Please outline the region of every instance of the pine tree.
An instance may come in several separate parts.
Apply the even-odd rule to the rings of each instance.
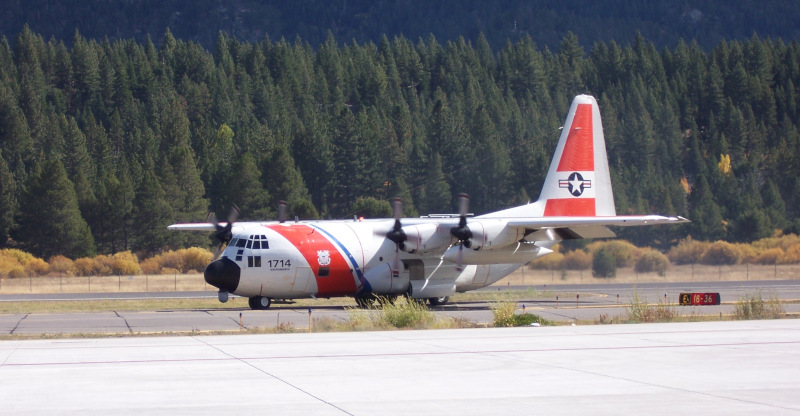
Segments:
[[[270,206],[271,201],[269,192],[261,184],[261,173],[252,156],[248,151],[240,154],[233,166],[229,175],[226,179],[223,204],[218,212],[227,212],[227,206],[234,204],[239,207],[241,220],[266,220],[272,218],[277,207]]]
[[[166,199],[164,192],[159,183],[157,176],[153,173],[152,169],[146,169],[142,182],[137,190],[132,213],[133,231],[131,249],[147,254],[157,253],[170,248],[174,248],[175,233],[166,228],[172,223],[173,215],[172,209]]]
[[[56,157],[35,166],[29,178],[22,200],[25,209],[21,211],[19,227],[16,231],[16,238],[24,249],[37,256],[46,258],[59,254],[74,258],[94,255],[95,245],[89,226],[81,215],[73,183],[68,178],[63,165]]]
[[[0,153],[0,247],[4,247],[7,243],[10,231],[15,224],[14,219],[16,212],[17,204],[16,197],[17,191],[15,182],[11,172],[1,152]]]

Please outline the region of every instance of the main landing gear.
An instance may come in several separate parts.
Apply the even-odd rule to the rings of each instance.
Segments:
[[[249,298],[248,302],[251,309],[256,310],[265,310],[269,308],[271,304],[271,299],[267,297],[259,296],[255,296]]]
[[[428,303],[429,301],[430,306],[440,306],[446,304],[449,300],[449,296],[445,296],[441,297],[438,297],[428,298]]]
[[[383,296],[377,297],[373,295],[368,295],[366,296],[359,296],[355,297],[356,303],[361,308],[369,309],[373,306],[376,300],[383,306],[385,304],[393,304],[397,296]],[[412,298],[408,295],[405,299],[409,302],[413,302],[419,304],[424,305],[427,300],[430,306],[442,306],[449,302],[449,296],[428,298]]]

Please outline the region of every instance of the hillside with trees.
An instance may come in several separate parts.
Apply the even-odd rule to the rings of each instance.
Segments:
[[[302,39],[247,42],[219,33],[212,51],[165,33],[158,41],[128,39],[96,41],[75,33],[71,40],[46,39],[26,27],[12,39],[0,38],[0,245],[21,248],[39,257],[60,254],[73,258],[131,250],[141,255],[210,242],[206,235],[167,232],[167,224],[183,221],[203,221],[209,208],[223,214],[236,202],[244,220],[274,218],[278,200],[288,200],[292,217],[317,218],[386,215],[389,197],[403,196],[406,215],[453,211],[454,196],[463,191],[471,195],[471,211],[481,213],[536,199],[572,96],[585,92],[597,96],[603,116],[618,213],[657,213],[688,216],[692,224],[655,230],[621,230],[620,235],[635,243],[667,247],[688,234],[699,240],[751,241],[773,235],[775,230],[797,231],[800,205],[798,107],[800,43],[752,37],[744,41],[721,41],[708,52],[692,41],[661,50],[640,35],[629,45],[600,41],[586,51],[575,34],[566,35],[555,52],[525,37],[494,50],[485,37],[441,43],[433,34],[415,41],[400,36],[372,42],[343,44],[331,35],[316,49]]]
[[[5,0],[0,18],[0,34],[12,38],[26,25],[46,39],[63,39],[69,46],[74,30],[79,30],[86,38],[111,41],[133,39],[143,44],[149,36],[157,40],[169,27],[176,38],[199,43],[209,50],[214,49],[217,33],[222,31],[244,42],[259,42],[267,38],[293,41],[298,37],[315,48],[325,42],[329,33],[342,43],[377,43],[384,34],[388,37],[403,36],[415,42],[432,34],[443,44],[461,37],[474,41],[483,33],[493,50],[500,50],[508,39],[514,43],[529,35],[541,46],[557,51],[562,38],[569,32],[575,33],[587,50],[596,42],[615,41],[624,45],[631,44],[637,31],[659,48],[676,46],[679,39],[696,40],[704,50],[710,50],[722,40],[744,40],[756,33],[763,38],[800,39],[797,21],[800,14],[800,3],[780,0],[692,0],[680,1],[616,0],[587,1],[579,0],[443,0],[436,1],[310,0],[283,1],[279,0],[132,0],[118,1],[96,0]]]

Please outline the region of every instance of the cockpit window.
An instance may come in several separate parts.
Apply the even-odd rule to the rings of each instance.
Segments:
[[[237,242],[237,247],[245,247],[248,249],[258,250],[262,250],[269,249],[269,243],[265,235],[250,235],[248,239],[240,238]]]
[[[229,246],[233,246],[235,247],[238,242],[238,238],[234,238],[230,241]]]

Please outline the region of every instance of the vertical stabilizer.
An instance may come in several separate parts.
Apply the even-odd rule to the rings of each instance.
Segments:
[[[573,101],[552,161],[538,202],[544,205],[543,216],[616,216],[602,125],[598,105],[594,97],[587,95],[578,95]]]
[[[562,216],[616,216],[603,131],[598,105],[594,97],[587,95],[578,95],[573,100],[552,161],[539,198],[535,203],[517,207],[484,215],[484,217],[539,217]]]

